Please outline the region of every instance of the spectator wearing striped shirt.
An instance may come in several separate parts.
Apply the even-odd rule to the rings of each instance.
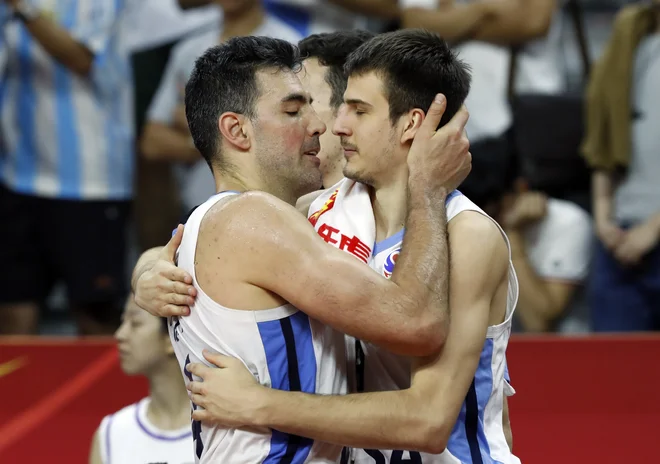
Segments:
[[[132,192],[133,148],[134,142],[131,113],[131,85],[128,62],[117,30],[123,7],[123,0],[71,0],[60,2],[45,0],[6,0],[0,3],[0,17],[4,23],[0,47],[4,53],[0,81],[0,216],[4,225],[0,230],[0,259],[9,271],[0,281],[0,333],[32,333],[37,330],[39,309],[56,281],[64,281],[81,334],[111,333],[118,322],[121,299],[125,296],[123,288],[125,261],[125,229]]]

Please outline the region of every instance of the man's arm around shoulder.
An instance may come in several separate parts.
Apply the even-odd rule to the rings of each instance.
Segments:
[[[418,450],[431,453],[439,453],[443,451],[475,374],[485,342],[493,299],[508,275],[508,250],[499,229],[491,220],[476,212],[464,212],[449,223],[451,257],[450,295],[451,321],[447,340],[440,354],[432,357],[418,359],[415,364],[411,388],[398,391],[332,396],[312,395],[261,388],[251,393],[256,408],[250,419],[253,425],[268,426],[283,431],[333,443],[362,448]]]
[[[443,341],[442,321],[438,320],[423,307],[425,301],[417,301],[412,291],[407,290],[401,285],[380,276],[355,257],[328,244],[318,236],[307,220],[293,207],[270,195],[260,192],[248,192],[224,206],[223,220],[218,217],[218,222],[208,222],[206,226],[220,230],[240,256],[241,267],[245,273],[241,278],[254,285],[273,292],[310,316],[341,331],[386,347],[403,354],[427,354],[437,352]],[[215,221],[207,216],[204,221]]]

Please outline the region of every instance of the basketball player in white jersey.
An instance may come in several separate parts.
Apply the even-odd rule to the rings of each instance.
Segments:
[[[351,256],[323,242],[292,206],[296,198],[321,186],[317,157],[319,135],[325,131],[295,73],[300,63],[296,48],[286,42],[264,37],[239,37],[211,49],[198,59],[186,89],[186,114],[195,145],[211,166],[219,193],[197,208],[188,220],[178,253],[178,265],[191,275],[198,296],[189,317],[170,319],[170,336],[187,383],[194,380],[186,366],[203,360],[204,349],[237,357],[259,382],[273,388],[319,394],[346,393],[346,361],[343,335],[330,327],[378,344],[400,354],[419,355],[438,352],[444,340],[447,317],[446,292],[447,270],[444,203],[447,194],[469,171],[468,143],[463,133],[468,113],[462,109],[447,127],[434,134],[437,123],[426,122],[426,136],[417,138],[410,153],[410,211],[406,222],[408,237],[391,282],[381,278]],[[193,424],[196,457],[201,462],[246,463],[264,462],[337,463],[342,448],[261,427],[245,429],[210,427]],[[136,274],[150,267],[141,261]]]
[[[353,460],[359,464],[412,462],[430,464],[489,463],[511,464],[518,462],[507,443],[503,421],[504,394],[510,388],[505,380],[506,363],[505,354],[518,290],[507,239],[500,227],[460,192],[455,192],[446,200],[451,264],[449,292],[451,319],[447,341],[439,355],[409,359],[362,340],[348,357],[355,359],[357,387],[373,393],[342,396],[307,395],[260,388],[237,361],[227,357],[210,355],[206,358],[224,369],[210,369],[197,364],[189,369],[204,380],[190,384],[194,402],[204,408],[194,413],[195,419],[235,426],[264,426],[353,447]],[[385,278],[400,270],[400,253],[405,227],[408,166],[409,140],[419,134],[425,103],[441,90],[448,96],[448,107],[461,105],[470,82],[464,68],[440,38],[421,31],[405,30],[374,37],[349,57],[347,67],[349,78],[343,106],[334,125],[334,132],[341,136],[347,160],[344,172],[348,178],[331,190],[339,191],[332,209],[341,208],[342,194],[365,187],[370,194],[376,229],[376,244],[368,264]],[[308,210],[319,233],[323,227],[349,227],[323,220],[335,192],[324,192]]]
[[[121,324],[115,334],[117,340],[122,370],[128,375],[145,375],[149,381],[149,396],[104,418],[94,436],[89,459],[89,464],[143,464],[147,463],[192,464],[194,460],[190,422],[190,405],[185,385],[181,380],[179,365],[173,351],[167,328],[167,319],[150,315],[136,306],[132,292],[125,305]]]

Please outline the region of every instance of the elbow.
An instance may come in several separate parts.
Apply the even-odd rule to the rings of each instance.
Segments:
[[[403,356],[420,357],[434,356],[439,353],[445,343],[447,331],[446,324],[442,321],[435,319],[435,320],[411,324],[409,323],[406,330],[398,329],[394,335],[397,339],[397,345],[400,349],[393,347],[389,348]]]
[[[435,417],[429,418],[423,426],[418,431],[416,443],[411,443],[407,449],[414,449],[420,452],[436,455],[444,452],[447,446],[452,428],[442,419],[442,415],[437,412],[434,408],[428,408],[430,413],[435,413]]]
[[[410,333],[411,341],[414,340],[416,352],[411,356],[433,356],[439,353],[445,344],[448,332],[448,318],[441,316],[435,315],[424,318],[421,318],[415,328],[414,333]]]

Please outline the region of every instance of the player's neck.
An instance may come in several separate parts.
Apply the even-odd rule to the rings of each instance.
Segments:
[[[323,188],[326,189],[331,187],[337,183],[344,178],[342,170],[336,170],[323,176]]]
[[[256,29],[260,27],[265,18],[265,13],[260,1],[255,3],[255,5],[244,11],[239,12],[232,15],[223,15],[222,25],[221,42],[224,42],[233,37],[252,35]]]
[[[397,233],[404,227],[407,213],[407,192],[408,172],[402,172],[401,175],[382,185],[377,188],[370,188],[371,199],[376,223],[376,241],[379,242]]]
[[[175,358],[163,363],[149,378],[150,403],[147,412],[147,417],[150,423],[161,430],[175,430],[187,426],[190,421],[190,405],[187,391],[181,377],[179,365]]]

